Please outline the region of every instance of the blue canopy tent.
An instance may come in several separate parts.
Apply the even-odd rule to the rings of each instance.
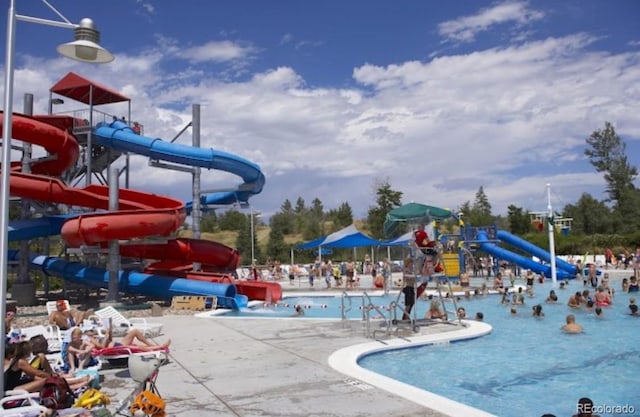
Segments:
[[[299,249],[311,249],[320,247],[337,248],[350,248],[368,246],[379,246],[383,243],[362,233],[352,224],[352,225],[326,236],[301,244],[296,247]]]
[[[410,231],[398,237],[382,242],[382,245],[387,247],[392,246],[406,246],[411,242],[414,237],[413,236],[413,231]]]
[[[383,245],[381,244],[383,243],[362,233],[352,223],[352,225],[326,236],[318,238],[313,240],[296,246],[296,249],[316,249],[317,247],[318,256],[322,256],[327,248],[354,248],[354,259],[355,257],[355,248],[370,246],[370,247]],[[293,249],[292,251],[292,264],[293,262]]]

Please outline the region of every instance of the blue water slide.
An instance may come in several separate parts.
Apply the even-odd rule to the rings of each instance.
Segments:
[[[70,216],[61,215],[59,216],[53,216],[34,219],[11,221],[9,223],[8,235],[9,241],[15,241],[28,240],[42,237],[59,235],[63,224]]]
[[[250,197],[261,192],[265,183],[265,177],[258,165],[236,155],[212,149],[194,147],[165,141],[158,138],[152,138],[137,134],[125,123],[120,121],[115,121],[111,123],[99,123],[94,131],[95,139],[98,144],[121,151],[147,156],[152,159],[175,163],[187,166],[221,170],[241,177],[243,181],[236,190],[214,193],[202,197],[201,201],[202,205],[217,204],[230,204],[238,202],[247,202]],[[187,203],[187,210],[190,211],[192,203]]]
[[[548,263],[551,263],[551,254],[547,251],[521,238],[503,230],[498,230],[496,234],[496,238],[522,250]],[[556,257],[556,264],[557,268],[567,272],[570,275],[575,276],[577,272],[576,266]]]
[[[168,298],[178,295],[189,295],[216,296],[218,300],[218,305],[224,308],[236,309],[246,307],[248,302],[248,297],[236,293],[236,288],[234,284],[226,284],[153,275],[129,271],[119,271],[118,275],[119,285],[119,290],[124,292]],[[31,255],[30,268],[40,270],[49,275],[61,277],[66,280],[80,284],[101,288],[108,288],[109,278],[109,273],[105,268],[91,267],[75,262],[70,262],[59,258]],[[10,230],[10,240],[15,241],[59,234],[61,225],[67,217],[62,215],[55,217],[12,222],[13,226]],[[8,261],[19,261],[19,250],[8,250]]]
[[[235,284],[217,283],[178,278],[163,277],[131,271],[118,271],[119,291],[136,294],[141,294],[165,298],[187,295],[217,296],[218,305],[224,308],[237,309],[246,307],[249,299],[243,295],[237,294]],[[47,274],[61,277],[66,280],[80,284],[101,288],[107,287],[109,282],[109,272],[102,268],[87,266],[77,262],[70,262],[59,258],[40,255],[32,258],[31,267],[40,269]]]
[[[235,309],[247,306],[248,300],[246,296],[237,294],[235,284],[224,284],[152,275],[128,271],[120,271],[118,275],[120,291],[168,298],[178,295],[191,295],[216,296],[221,307]],[[88,267],[79,263],[66,261],[58,258],[42,256],[31,256],[30,268],[42,270],[48,275],[59,276],[66,280],[81,284],[102,288],[108,288],[109,273],[105,268]],[[62,225],[70,216],[61,215],[35,219],[23,220],[10,222],[9,231],[9,241],[16,241],[32,239],[60,234]],[[8,261],[19,261],[19,250],[8,250]]]
[[[498,246],[489,240],[486,231],[478,231],[476,238],[479,243],[481,250],[486,252],[497,258],[511,262],[523,268],[529,269],[536,273],[542,274],[546,277],[551,277],[551,269],[549,265],[545,265],[534,261],[528,258],[505,249]],[[556,271],[557,278],[564,279],[572,278],[573,277],[563,270]]]

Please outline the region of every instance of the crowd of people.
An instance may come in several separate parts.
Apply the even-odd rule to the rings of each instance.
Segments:
[[[59,351],[51,347],[45,334],[36,334],[27,339],[24,332],[13,327],[17,312],[13,309],[8,310],[5,319],[6,336],[4,362],[5,390],[24,390],[28,392],[39,392],[48,378],[52,376],[60,376],[67,380],[72,390],[85,390],[94,380],[94,373],[82,372],[89,369],[98,370],[100,350],[113,347],[135,347],[136,351],[147,351],[168,350],[170,340],[158,345],[146,337],[140,329],[132,328],[122,337],[117,340],[113,338],[110,323],[106,326],[92,314],[92,310],[82,311],[70,308],[65,300],[57,300],[56,309],[49,314],[46,324],[54,327],[60,330],[61,342]]]

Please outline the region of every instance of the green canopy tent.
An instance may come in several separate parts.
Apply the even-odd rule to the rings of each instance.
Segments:
[[[428,223],[434,220],[445,220],[451,218],[458,218],[451,210],[423,204],[412,202],[391,210],[387,214],[383,227],[384,234],[391,237],[401,224],[416,223],[424,222]]]

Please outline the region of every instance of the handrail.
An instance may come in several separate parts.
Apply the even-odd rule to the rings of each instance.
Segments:
[[[344,321],[347,317],[346,313],[352,310],[352,305],[351,296],[345,291],[344,290],[341,296],[341,319]],[[345,305],[345,299],[349,300],[349,304],[348,309]]]
[[[390,334],[391,325],[391,321],[387,314],[381,310],[379,306],[375,305],[372,301],[368,293],[366,291],[362,293],[363,313],[363,319],[366,324],[366,338],[371,334],[370,330],[370,318],[371,320],[370,311],[374,310],[383,318],[386,325],[387,334]],[[365,299],[368,302],[365,306]]]

